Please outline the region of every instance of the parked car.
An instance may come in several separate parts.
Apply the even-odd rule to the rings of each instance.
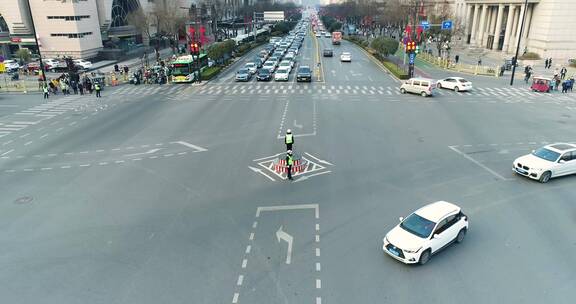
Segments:
[[[92,63],[89,61],[81,59],[77,59],[73,60],[74,64],[78,66],[83,69],[90,69],[92,67]]]
[[[552,178],[576,173],[576,145],[569,143],[553,143],[545,146],[533,151],[529,154],[520,157],[514,160],[512,169],[516,173],[544,183],[546,183]]]
[[[407,264],[425,264],[430,260],[431,256],[454,242],[459,243],[463,241],[468,230],[469,224],[468,216],[464,214],[459,206],[445,201],[439,201],[420,208],[405,218],[399,217],[400,223],[387,233],[383,240],[383,251],[397,260]]]
[[[400,88],[400,91],[402,94],[409,93],[419,94],[424,97],[428,96],[432,96],[436,90],[435,83],[432,79],[422,78],[412,78],[403,82]]]
[[[15,60],[4,60],[4,65],[7,72],[16,72],[20,68],[20,64]]]

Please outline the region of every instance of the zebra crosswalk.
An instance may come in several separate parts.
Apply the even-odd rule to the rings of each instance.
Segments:
[[[381,95],[385,96],[398,95],[402,95],[398,88],[399,87],[385,86],[353,85],[308,85],[292,84],[278,85],[274,84],[270,85],[250,84],[238,84],[234,85],[209,85],[196,88],[195,94],[204,95],[247,95],[270,94],[326,94],[330,95],[334,94],[339,95]],[[456,92],[448,90],[436,90],[436,94],[442,96],[458,96],[467,97],[471,96],[480,97],[509,97],[532,98],[538,98],[552,96],[557,97],[570,98],[574,99],[571,94],[561,96],[532,92],[525,88],[503,87],[485,88],[479,87],[470,92]]]
[[[112,88],[107,94],[114,96],[143,96],[156,95],[158,94],[167,96],[171,96],[185,93],[190,91],[194,88],[192,86],[184,84],[167,84],[163,85],[126,85],[116,88]]]

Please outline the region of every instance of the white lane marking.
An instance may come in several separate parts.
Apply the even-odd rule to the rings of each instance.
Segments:
[[[316,297],[316,304],[321,304],[322,302],[321,297]]]
[[[251,245],[247,245],[245,252],[245,254],[249,254],[251,250]]]
[[[64,165],[66,166],[62,166],[59,168],[64,169],[69,169],[72,167],[69,165]]]
[[[315,253],[316,257],[320,257],[320,248],[316,248],[315,251]]]
[[[241,286],[243,282],[244,277],[243,275],[239,275],[237,282],[237,286]]]
[[[115,163],[120,164],[118,163],[123,163],[126,161],[122,160],[116,160]]]
[[[30,133],[25,133],[27,134],[24,134],[18,137],[23,138],[24,138],[30,135]]]
[[[320,230],[320,225],[319,224],[315,224],[315,230],[318,231]]]
[[[12,149],[10,150],[5,152],[0,155],[0,156],[4,156],[14,151],[14,149]]]
[[[315,235],[315,242],[320,242],[320,237],[317,233],[317,235]]]
[[[99,165],[106,165],[109,163],[107,162],[100,162]]]
[[[41,137],[40,135],[40,139],[47,137],[49,134],[47,133],[45,135],[44,133]]]
[[[30,141],[24,144],[25,146],[29,145],[33,143],[33,141]]]
[[[281,211],[288,210],[309,209],[315,209],[315,218],[318,219],[319,217],[319,208],[318,204],[301,204],[299,205],[288,205],[272,206],[258,207],[256,213],[256,217],[258,218],[259,217],[261,212],[266,211]]]
[[[318,262],[316,262],[315,267],[316,271],[321,271],[321,264]]]
[[[253,240],[254,238],[254,233],[252,232],[249,237],[249,240]]]
[[[203,152],[208,151],[208,150],[202,147],[197,146],[184,141],[178,141],[176,142],[172,142],[174,143],[186,146],[187,147],[194,149],[198,152]]]
[[[316,289],[321,289],[321,281],[320,279],[316,279]]]
[[[502,176],[493,170],[484,165],[468,155],[462,152],[456,148],[452,146],[449,146],[449,148],[466,159],[470,161],[488,172],[498,178],[502,180],[510,180]]]
[[[243,259],[242,264],[242,268],[246,268],[247,264],[247,259]]]
[[[78,166],[82,167],[89,167],[92,165],[90,164],[82,164]]]
[[[232,303],[235,304],[238,302],[239,294],[240,293],[234,293],[234,294],[233,298]]]

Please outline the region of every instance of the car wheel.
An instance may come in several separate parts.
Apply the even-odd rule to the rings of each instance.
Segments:
[[[455,86],[457,87],[454,87],[454,91],[457,92],[459,92],[459,87]]]
[[[459,243],[463,242],[464,239],[467,231],[466,232],[466,228],[464,228],[460,230],[456,238],[456,242]]]
[[[430,259],[430,249],[428,249],[423,252],[422,253],[419,260],[419,264],[422,265],[426,264]]]
[[[400,91],[403,95],[404,94],[406,93],[406,90],[403,88],[401,88]]]
[[[437,84],[437,88],[440,89],[442,89],[442,85],[439,81]]]
[[[423,91],[423,93],[422,91],[420,95],[423,97],[426,97],[427,95],[427,93]]]
[[[551,172],[549,171],[545,171],[547,172],[544,172],[541,176],[539,180],[542,183],[546,183],[550,180],[551,176]]]

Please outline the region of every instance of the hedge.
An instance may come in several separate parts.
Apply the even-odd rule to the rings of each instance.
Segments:
[[[397,65],[381,55],[374,50],[368,47],[369,43],[366,40],[355,37],[348,36],[344,38],[363,48],[376,59],[382,63],[390,72],[398,78],[403,80],[404,79],[409,79],[408,74],[403,69],[398,67]]]
[[[216,76],[221,70],[221,67],[215,66],[211,66],[213,67],[209,67],[203,70],[201,74],[201,79],[204,80],[209,80]]]
[[[536,53],[530,52],[528,52],[519,57],[519,59],[524,60],[536,60],[540,59],[540,56]]]

